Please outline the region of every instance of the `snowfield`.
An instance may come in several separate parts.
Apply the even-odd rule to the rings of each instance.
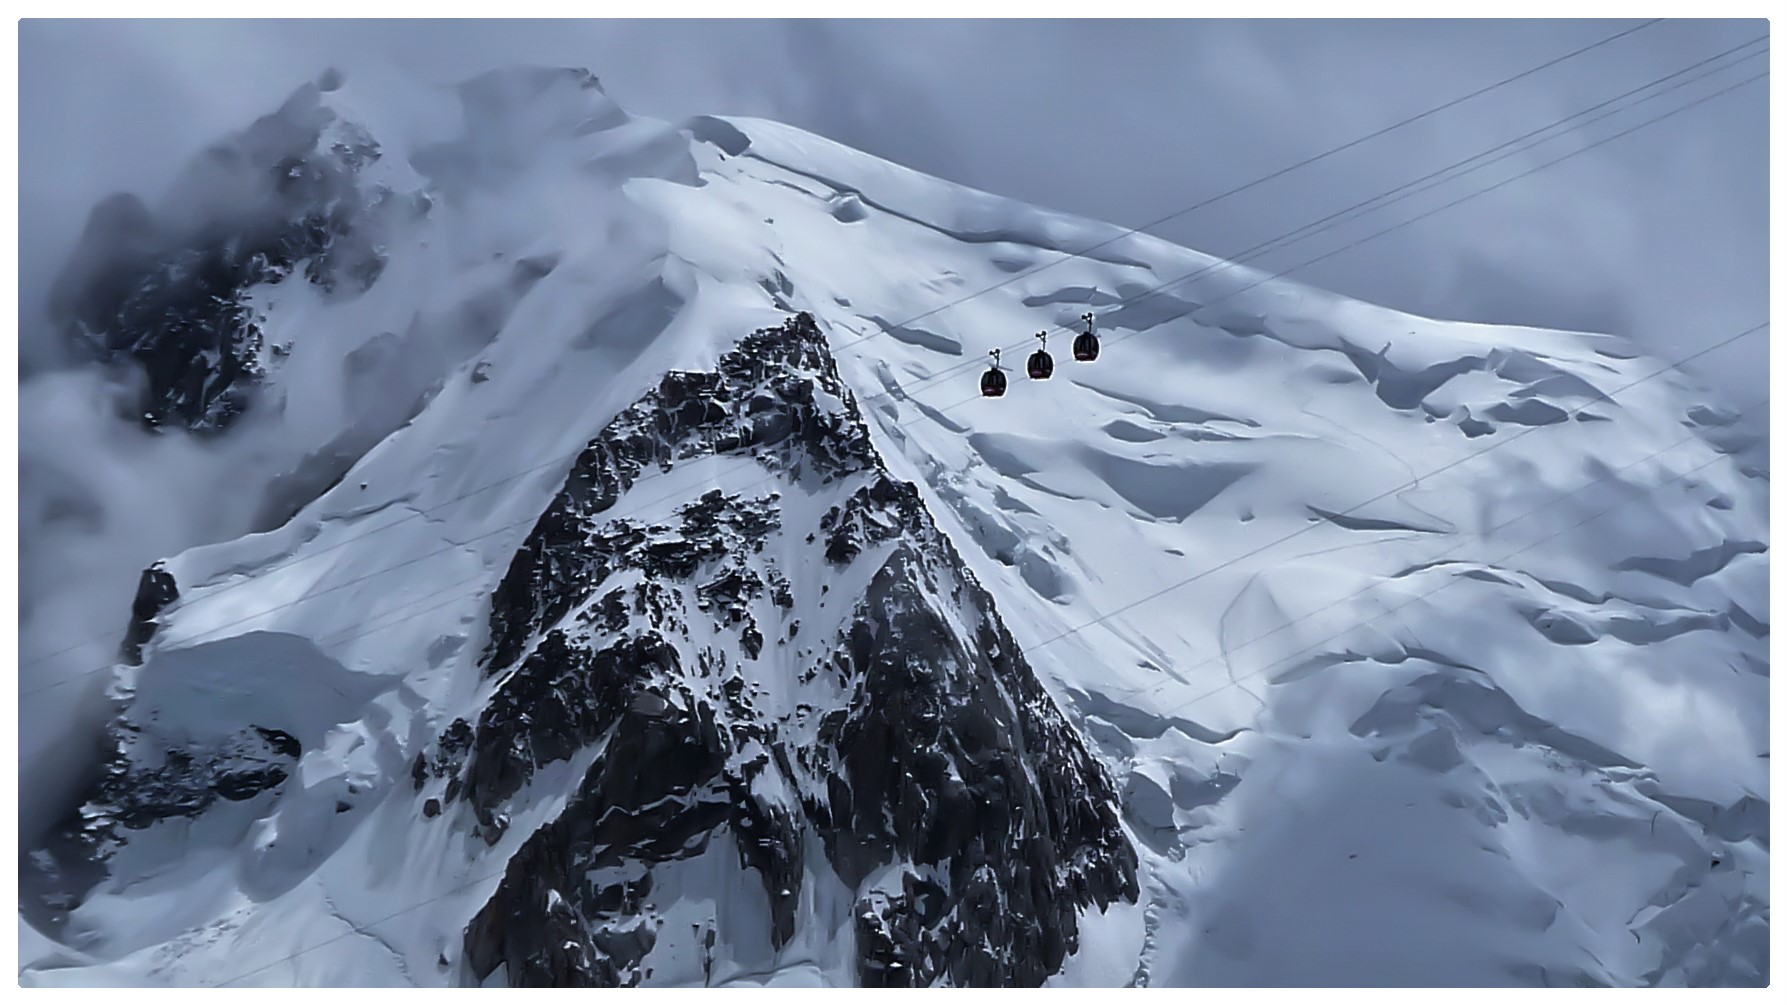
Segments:
[[[829,639],[849,637],[856,598],[879,596],[884,558],[914,549],[915,611],[960,649],[961,681],[1002,662],[992,720],[1066,724],[1078,740],[1049,741],[1076,798],[1112,785],[1109,809],[1134,857],[1135,896],[1079,897],[1076,944],[1046,981],[1062,985],[1762,985],[1768,981],[1768,479],[1761,422],[1617,336],[1426,320],[1329,294],[1157,240],[959,187],[770,121],[706,117],[675,125],[629,116],[580,73],[512,69],[440,92],[377,77],[302,91],[257,130],[301,134],[322,159],[344,134],[372,139],[381,156],[354,176],[382,263],[370,285],[264,282],[245,290],[271,353],[243,423],[277,421],[295,448],[292,477],[268,486],[264,529],[167,558],[179,598],[157,613],[142,658],[92,678],[118,700],[115,768],[126,787],[165,786],[132,822],[113,797],[88,799],[85,824],[104,832],[105,872],[76,883],[66,848],[32,855],[64,902],[21,904],[20,982],[27,985],[442,985],[520,982],[513,960],[483,976],[466,931],[488,903],[510,903],[504,873],[539,832],[673,758],[606,769],[610,738],[535,760],[494,823],[419,771],[457,718],[487,723],[556,626],[596,619],[602,593],[663,588],[691,613],[674,643],[690,703],[706,700],[695,654],[723,650],[754,697],[721,725],[762,721],[792,752],[831,735],[801,717],[801,702],[851,713],[866,691],[800,677]],[[898,851],[855,880],[809,811],[825,775],[794,763],[752,775],[753,804],[786,813],[800,865],[783,891],[747,856],[740,823],[704,830],[700,851],[601,865],[624,890],[649,871],[648,893],[615,914],[649,919],[649,949],[618,920],[589,943],[644,985],[851,985],[865,980],[862,905],[895,902],[917,877],[954,898],[950,869]],[[725,373],[739,340],[805,312],[823,338],[846,396],[815,391],[811,422],[862,420],[873,452],[832,479],[719,447],[625,479],[602,518],[643,528],[588,588],[515,635],[516,670],[491,658],[494,601],[588,446],[677,371]],[[792,605],[740,601],[768,640],[761,658],[687,586],[638,556],[692,539],[684,509],[708,492],[772,506],[780,525],[740,568],[786,576]],[[867,509],[862,556],[842,565],[807,539],[879,466],[916,489],[925,526]],[[1049,329],[1057,371],[1047,383],[1023,377],[1030,332]],[[1092,311],[1105,344],[1095,364],[1071,360],[1070,333]],[[996,346],[1012,372],[1004,399],[979,398],[975,381]],[[594,929],[589,906],[554,892],[529,908]],[[1046,806],[1050,792],[1028,740],[1016,744]],[[748,551],[750,531],[718,543],[706,563]],[[1012,674],[1033,674],[1047,700],[1029,704]],[[1022,656],[976,642],[1007,630]],[[784,893],[790,934],[770,934]]]

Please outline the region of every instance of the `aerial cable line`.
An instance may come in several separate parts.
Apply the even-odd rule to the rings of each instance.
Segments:
[[[1345,245],[1276,274],[1267,276],[1247,286],[1164,319],[1145,329],[1135,330],[1128,335],[1111,338],[1112,343],[1157,330],[1166,324],[1196,311],[1248,291],[1272,280],[1277,279],[1397,230],[1537,172],[1606,143],[1651,125],[1750,83],[1768,76],[1767,70],[1735,84],[1659,115],[1510,177],[1486,188],[1479,190]],[[587,449],[587,444],[574,451],[497,480],[437,504],[425,510],[418,510],[395,521],[375,527],[361,534],[351,536],[334,544],[299,557],[279,568],[289,569],[303,562],[396,526],[415,518],[428,515],[478,494],[511,482],[532,473],[576,457]],[[236,626],[290,607],[315,597],[328,594],[396,569],[405,567],[446,552],[457,550],[467,544],[537,522],[538,515],[504,525],[469,539],[336,585],[298,597],[292,600],[199,633],[205,635]],[[115,661],[21,693],[21,698],[55,689],[69,683],[113,668],[117,665]],[[893,428],[893,432],[902,430],[920,421],[933,418],[931,412],[940,413],[947,412],[976,399],[978,395],[934,409]],[[81,642],[21,662],[21,666],[34,665],[88,643],[102,640],[104,636],[95,635]],[[1139,294],[1127,302],[1133,302],[1205,272],[1211,271],[1211,267],[1205,267]],[[918,399],[910,397],[903,386],[858,399],[859,407],[865,407],[871,402],[897,394],[918,404]],[[245,579],[197,597],[193,603],[208,601],[238,587],[248,585],[256,580]],[[911,386],[936,380],[960,369],[960,365],[925,376]],[[744,491],[775,478],[777,474],[773,473],[753,482],[733,490]],[[634,486],[650,479],[667,476],[667,472],[654,475],[647,475],[635,481]],[[187,606],[183,603],[162,612],[163,616],[175,613]],[[754,459],[740,464],[741,470],[757,463]],[[682,493],[677,492],[652,501],[649,505]],[[196,635],[181,641],[190,643],[198,639]],[[1686,71],[1679,71],[1662,79],[1670,79]],[[612,518],[618,519],[631,514],[615,514]],[[1651,100],[1665,91],[1640,100]],[[1218,265],[1230,265],[1235,263],[1223,262]],[[1476,159],[1480,153],[1464,161]],[[1653,81],[1649,87],[1661,81]]]
[[[1447,535],[1447,545],[1429,554],[1418,556],[1410,565],[1414,567],[1430,566],[1449,559],[1460,559],[1459,550],[1468,544],[1487,542],[1494,535],[1511,526],[1576,496],[1640,465],[1648,463],[1685,445],[1706,443],[1699,433],[1691,433],[1668,445],[1589,480],[1573,489],[1546,500],[1520,514],[1467,537],[1464,541],[1452,540],[1457,535]],[[1341,605],[1361,598],[1385,585],[1388,580],[1378,580],[1369,583],[1355,591],[1296,617],[1284,621],[1274,628],[1190,665],[1186,670],[1195,670],[1212,664],[1254,644]],[[1119,696],[1125,699],[1141,697],[1159,690],[1173,681],[1169,680],[1124,692]],[[1736,415],[1740,417],[1768,404],[1766,398],[1737,410]],[[1514,552],[1491,561],[1500,562],[1521,552]],[[1032,646],[1028,652],[1048,644],[1052,639]],[[1348,631],[1361,627],[1361,623],[1349,626]],[[1574,530],[1576,525],[1564,530]],[[1726,456],[1713,449],[1720,456]]]
[[[1137,330],[1128,335],[1115,337],[1110,341],[1117,342],[1158,329],[1171,321],[1176,320],[1196,311],[1248,291],[1274,279],[1279,278],[1377,238],[1452,207],[1562,161],[1578,155],[1602,144],[1629,134],[1730,91],[1768,75],[1764,72],[1717,92],[1701,97],[1695,101],[1633,126],[1529,169],[1522,173],[1503,180],[1487,188],[1470,193],[1460,198],[1338,248],[1279,273],[1266,276],[1247,286],[1214,299],[1205,304],[1193,305],[1190,309],[1164,319],[1147,329]],[[537,465],[516,474],[504,477],[445,501],[425,510],[418,510],[395,521],[375,527],[362,534],[356,535],[298,558],[280,568],[291,568],[303,562],[400,524],[416,517],[434,513],[448,506],[477,494],[502,485],[546,467],[559,463],[568,458],[573,459],[587,449],[586,445],[569,454],[554,458],[545,463]],[[406,561],[395,566],[342,583],[323,590],[307,594],[287,603],[260,613],[242,618],[213,630],[231,627],[276,611],[311,598],[333,592],[339,589],[362,582],[385,571],[401,568],[455,549],[460,545],[452,545]],[[1212,267],[1207,266],[1132,297],[1126,302],[1131,304],[1175,284],[1211,271]],[[61,684],[112,668],[112,663],[24,693],[28,695],[61,686]],[[460,544],[483,539],[537,521],[537,516],[500,527]],[[246,579],[234,584],[227,585],[200,597],[200,601],[213,599],[232,589],[255,581]],[[859,406],[865,407],[871,402],[898,392],[905,396],[906,387],[901,387],[859,399]],[[61,650],[30,659],[22,665],[33,665],[86,643],[76,643]],[[938,379],[961,367],[959,366],[928,375],[914,385]],[[975,399],[971,397],[933,410],[938,413],[950,411]],[[928,414],[922,414],[917,418],[894,428],[901,431],[918,421],[933,417]],[[735,489],[735,491],[743,491],[774,478],[772,474],[756,482]],[[641,482],[665,475],[648,475],[635,481],[635,486]],[[172,614],[185,606],[178,605],[163,614]],[[755,461],[745,461],[740,468],[751,466]],[[1666,80],[1680,75],[1679,71],[1662,79]],[[86,641],[99,641],[103,636],[95,636]],[[1234,264],[1227,262],[1218,262],[1218,267]],[[1651,100],[1664,92],[1640,100]],[[1466,159],[1462,163],[1475,159],[1480,154]],[[910,398],[914,403],[918,403],[917,398]],[[1014,349],[1024,343],[1017,343]],[[1736,50],[1728,50],[1724,55]],[[616,514],[617,519],[622,514]],[[652,502],[663,501],[659,499]]]
[[[1573,489],[1544,500],[1524,511],[1475,534],[1465,535],[1463,542],[1455,539],[1460,535],[1446,535],[1445,546],[1417,558],[1416,564],[1426,565],[1457,556],[1460,550],[1468,544],[1484,542],[1506,529],[1628,471],[1688,444],[1705,443],[1699,433],[1691,433],[1668,445],[1589,480]],[[455,594],[447,600],[397,618],[384,616],[372,625],[356,626],[356,630],[323,637],[321,644],[332,645],[377,633],[465,599]],[[1243,641],[1226,652],[1238,651],[1350,601],[1359,599],[1383,585],[1381,581],[1369,583],[1354,592],[1290,620],[1259,636]],[[384,613],[389,615],[488,577],[490,570],[482,570],[477,574],[447,584]],[[1123,611],[1119,610],[1095,618],[1087,624],[1024,649],[1028,654],[1068,634],[1076,634],[1092,623],[1101,623]],[[1155,691],[1173,682],[1165,682],[1123,693],[1122,698],[1138,697]],[[1223,659],[1227,652],[1190,665],[1189,669],[1197,669]],[[1766,399],[1739,409],[1736,413],[1739,417],[1766,404]],[[1230,567],[1241,559],[1234,559],[1223,564]]]
[[[1033,268],[1026,269],[1002,281],[871,333],[834,351],[848,351],[893,329],[902,328],[1059,264],[1079,258],[1124,239],[1256,187],[1410,125],[1656,25],[1665,19],[1657,18],[1646,21],[1560,55],[1337,146],[1126,231],[1114,237]],[[575,458],[583,448],[569,454],[558,456],[444,501],[428,510],[418,511],[367,532],[373,533],[428,514],[488,490]],[[102,641],[105,636],[97,634],[59,649],[27,658],[20,666],[33,666],[93,642]],[[353,537],[305,556],[311,558],[357,539]],[[940,372],[911,384],[913,388],[944,375]],[[863,404],[880,397],[863,399]]]
[[[1488,149],[1451,165],[1335,212],[1328,216],[1245,250],[1232,258],[1221,259],[1170,280],[1159,283],[1128,298],[1107,305],[1102,309],[1107,314],[1161,294],[1172,287],[1197,280],[1249,263],[1282,242],[1287,246],[1331,229],[1343,221],[1338,218],[1381,200],[1389,200],[1356,215],[1354,220],[1435,187],[1431,185],[1411,188],[1527,137],[1522,137]],[[1621,132],[1610,135],[1546,163],[1428,212],[1412,218],[1404,223],[1343,246],[1328,254],[1267,276],[1253,283],[1150,325],[1149,330],[1215,303],[1219,303],[1271,281],[1312,265],[1411,223],[1500,187],[1510,181],[1525,177],[1537,170],[1579,154],[1698,105],[1767,75],[1766,71],[1724,89],[1707,95]],[[1579,124],[1586,125],[1630,109],[1729,68],[1743,61],[1765,53],[1767,49],[1741,57],[1724,66],[1681,82]],[[1522,147],[1517,147],[1438,182],[1438,184],[1464,177],[1486,167],[1565,135],[1560,134]],[[975,364],[965,361],[926,376],[910,385],[915,387],[947,375],[961,372]],[[1729,54],[1733,48],[1667,77],[1652,81],[1619,97],[1626,97]],[[1556,121],[1525,136],[1548,131],[1584,113],[1603,107],[1604,103]],[[1008,351],[1023,347],[1024,341],[1001,347]],[[1051,331],[1071,331],[1068,326],[1055,326]],[[1110,340],[1116,342],[1132,336],[1117,336]],[[1759,40],[1754,39],[1735,48],[1742,48]]]
[[[1124,613],[1207,576],[1307,533],[1321,524],[1306,524],[1294,531],[1196,574],[1163,587],[1082,624],[1027,647],[1026,652],[1051,644],[1119,614]],[[1591,406],[1603,403],[1616,404],[1612,396],[1676,370],[1685,364],[1768,328],[1770,322],[1763,322],[1710,345],[1608,392],[1597,392],[1597,397],[1565,413],[1566,420],[1576,418]],[[1418,478],[1375,495],[1337,514],[1341,516],[1352,515],[1362,508],[1417,486],[1420,481],[1452,470],[1545,428],[1541,426],[1530,426],[1491,444],[1434,468]]]
[[[887,332],[890,328],[902,328],[1057,265],[1074,260],[1241,193],[1440,113],[1660,23],[1664,18],[1651,19],[1450,100],[1250,181],[1071,253],[1065,257],[1019,272],[1006,279],[924,312],[900,324],[888,326],[840,349],[844,351]]]
[[[1110,342],[1115,343],[1157,331],[1166,324],[1279,279],[1457,206],[1608,143],[1643,129],[1769,76],[1767,70],[1682,105],[1509,177],[1291,267],[1267,275],[1246,286],[1156,321],[1147,328],[1135,330],[1126,335],[1111,337]],[[1207,268],[1161,284],[1140,295],[1136,299],[1156,294],[1171,286],[1206,272]],[[925,381],[961,369],[967,364],[958,364],[954,367],[926,376]],[[933,411],[946,412],[974,400],[970,397]],[[1020,342],[1004,348],[1010,349],[1025,344]],[[904,430],[911,422],[894,428]],[[1218,265],[1231,265],[1236,263],[1226,262]]]
[[[315,597],[355,585],[446,552],[457,550],[471,542],[537,522],[538,516],[499,527],[478,536],[268,608],[221,625],[215,625],[176,640],[187,646],[224,630],[288,609]],[[1236,556],[1195,575],[1176,582],[1085,623],[1024,648],[1027,653],[1077,633],[1308,532],[1316,525],[1307,525],[1240,556]],[[1344,517],[1387,497],[1419,486],[1422,481],[1476,459],[1545,427],[1530,427],[1425,473],[1336,514]],[[1769,327],[1766,321],[1670,363],[1597,398],[1568,414],[1573,416],[1595,403],[1615,403],[1612,396],[1675,370],[1692,361]],[[95,674],[117,668],[115,661],[21,693],[20,700],[49,691]],[[626,519],[646,508],[642,507],[627,514],[603,514],[606,520]],[[355,633],[335,639],[332,644],[360,637]],[[479,575],[460,581],[460,586],[484,577]],[[739,493],[766,479],[733,490]],[[667,500],[668,496],[654,500],[646,506]],[[421,613],[448,605],[444,602]],[[463,599],[454,597],[448,603]]]
[[[1363,627],[1436,595],[1461,581],[1460,577],[1453,577],[1434,589],[1415,595],[1401,604],[1376,613],[1362,621],[1304,647],[1274,659],[1258,669],[1231,679],[1219,686],[1161,711],[1162,716],[1173,715],[1231,687],[1239,686],[1240,682],[1252,679],[1287,662],[1338,640]],[[1714,456],[1589,516],[1507,553],[1490,560],[1488,564],[1499,564],[1621,509],[1667,486],[1686,479],[1725,458],[1724,454],[1716,452]],[[1768,404],[1765,398],[1744,409],[1758,408]],[[1261,636],[1241,645],[1247,645],[1266,636]]]
[[[510,862],[506,859],[501,868],[462,882],[443,892],[359,925],[348,922],[349,930],[219,982],[216,986],[226,986],[299,958],[351,936],[368,934],[369,930],[403,915],[439,902],[506,875]],[[1160,713],[1164,716],[1173,714],[1264,672],[1291,658],[1328,643],[1379,619],[1432,596],[1458,583],[1454,577],[1435,589],[1415,596],[1400,606],[1376,614],[1311,646],[1270,662],[1263,668],[1241,676]],[[1496,559],[1503,561],[1620,509],[1690,476],[1721,459],[1724,455],[1718,455],[1686,471],[1672,476],[1571,525]],[[1679,442],[1654,453],[1652,458],[1680,446]],[[1765,399],[1749,407],[1754,408],[1766,404]],[[1027,655],[1038,645],[1021,650]]]

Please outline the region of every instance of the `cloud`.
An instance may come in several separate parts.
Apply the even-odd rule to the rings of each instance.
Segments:
[[[154,189],[197,144],[261,111],[326,65],[394,64],[424,79],[451,81],[516,60],[590,66],[622,105],[651,116],[736,113],[773,116],[944,177],[1063,210],[1136,226],[1610,34],[1626,23],[1550,21],[1444,22],[677,21],[493,22],[25,22],[21,31],[23,227],[51,261],[86,204],[116,188]],[[1672,348],[1696,316],[1746,326],[1766,308],[1766,88],[1751,87],[1299,274],[1309,282],[1419,313],[1462,317],[1506,305],[1533,322],[1571,327],[1582,317],[1622,318],[1657,349]],[[1768,30],[1765,21],[1666,22],[1160,228],[1163,236],[1228,255]],[[1728,391],[1760,392],[1753,354],[1714,372]],[[1563,295],[1573,271],[1593,278],[1593,294]],[[1585,314],[1580,303],[1611,296],[1624,307]],[[1305,258],[1290,250],[1263,263],[1290,266]],[[1693,289],[1664,303],[1655,291]]]

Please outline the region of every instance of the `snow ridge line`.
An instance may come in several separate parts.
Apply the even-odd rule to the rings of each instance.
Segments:
[[[479,540],[533,524],[537,518],[529,519],[502,526],[486,533],[386,568],[314,593],[307,594],[293,600],[214,628],[200,634],[209,634],[239,625],[298,604],[315,597],[359,583],[391,571],[464,546]],[[1262,552],[1309,531],[1314,525],[1306,526],[1267,543],[1252,551],[1209,568],[1189,578],[1169,585],[1158,591],[1085,623],[1037,643],[1029,649],[1040,648],[1083,630],[1125,611],[1157,598],[1162,595]],[[1738,341],[1769,327],[1771,323],[1765,321],[1668,364],[1609,392],[1601,392],[1600,398],[1578,407],[1575,411],[1567,414],[1573,417],[1591,405],[1600,402],[1615,403],[1613,396],[1681,367],[1685,364]],[[1459,459],[1447,463],[1421,476],[1427,478],[1457,467],[1535,432],[1544,427],[1533,426],[1490,444]],[[95,674],[112,670],[117,664],[109,663],[78,674],[73,675],[29,691],[20,692],[20,700],[44,693]],[[1422,479],[1394,487],[1340,512],[1341,516],[1349,515],[1388,496],[1407,490]],[[738,487],[734,491],[743,492],[772,480],[777,476],[772,472],[765,477]],[[252,581],[251,579],[224,588],[209,595],[216,596],[227,590]],[[894,429],[902,429],[924,419],[922,415],[917,419]],[[667,495],[646,504],[653,505],[672,497]],[[361,539],[357,537],[338,543],[336,547]],[[1765,403],[1767,399],[1747,407],[1752,408]],[[958,407],[970,398],[949,407]],[[645,481],[658,475],[640,479]],[[312,557],[323,552],[318,552],[306,557]],[[381,529],[394,525],[382,525]]]
[[[1124,235],[1111,239],[1104,243],[1110,243],[1127,237],[1179,215],[1189,212],[1193,209],[1208,205],[1270,179],[1314,162],[1368,140],[1384,134],[1395,129],[1470,99],[1495,88],[1517,80],[1569,58],[1576,56],[1636,31],[1649,27],[1663,19],[1654,19],[1638,26],[1558,58],[1527,71],[1516,75],[1448,103],[1425,112],[1362,138],[1353,141],[1280,171],[1275,174],[1251,183],[1244,185],[1178,213],[1144,225]],[[1130,306],[1139,301],[1164,290],[1168,287],[1200,277],[1205,274],[1243,263],[1249,260],[1248,255],[1259,249],[1269,249],[1271,245],[1289,240],[1289,243],[1295,243],[1330,228],[1326,227],[1306,233],[1301,233],[1317,225],[1333,220],[1338,216],[1351,212],[1378,200],[1402,191],[1412,185],[1429,179],[1464,164],[1498,148],[1492,148],[1488,151],[1484,151],[1461,160],[1439,171],[1407,183],[1397,186],[1377,195],[1315,222],[1293,230],[1245,252],[1240,256],[1211,265],[1157,285],[1132,297],[1119,300],[1109,306],[1113,308],[1119,308]],[[925,318],[989,292],[993,291],[1019,279],[1043,270],[1054,265],[1082,257],[1091,250],[1095,250],[1104,245],[1095,245],[1090,248],[1070,254],[1065,258],[1057,259],[1036,267],[1025,272],[1016,273],[1009,279],[967,296],[945,304],[897,324],[890,326],[882,326],[880,331],[872,333],[844,346],[837,348],[837,352],[847,351],[869,340],[888,333],[890,328],[903,328]],[[1437,210],[1411,219],[1386,230],[1344,246],[1316,259],[1313,259],[1274,275],[1270,275],[1251,285],[1200,305],[1189,311],[1164,319],[1145,331],[1150,331],[1171,321],[1177,320],[1198,309],[1223,302],[1241,293],[1246,292],[1270,280],[1280,278],[1346,250],[1385,234],[1437,212],[1451,207],[1482,192],[1479,192],[1441,207]],[[417,510],[416,515],[424,516],[471,497],[559,464],[566,463],[575,459],[577,453],[573,452],[562,457],[556,457],[524,470],[503,477],[485,485],[444,501],[426,510]],[[957,365],[928,375],[912,382],[908,385],[902,385],[861,399],[860,404],[865,407],[871,403],[885,397],[896,396],[911,398],[908,388],[915,388],[961,371],[963,365]],[[1683,70],[1649,82],[1608,101],[1617,100],[1657,84],[1729,54],[1763,39],[1753,39],[1740,45],[1695,64]],[[103,641],[106,636],[102,634],[96,634],[79,642],[71,644],[62,648],[21,661],[20,666],[33,666],[73,650],[89,643]],[[401,519],[390,524],[382,525],[364,534],[346,539],[336,544],[304,556],[296,561],[302,561],[328,552],[345,545],[398,525],[416,517],[411,516]],[[109,665],[84,672],[35,690],[21,693],[21,697],[26,697],[44,690],[48,690],[58,687],[71,680],[76,680],[94,673],[110,669]],[[1574,155],[1592,148],[1607,140],[1602,140],[1581,149],[1507,180],[1512,181]],[[1604,102],[1600,105],[1592,106],[1582,112],[1578,112],[1552,123],[1535,132],[1543,132],[1555,127],[1577,116],[1604,106],[1609,102]],[[1418,194],[1420,190],[1414,190],[1397,195],[1382,206],[1375,207],[1365,212],[1374,212],[1393,204],[1411,195]],[[950,411],[959,406],[975,399],[967,398],[959,402],[933,410],[940,413]],[[1664,115],[1634,127],[1626,132],[1634,131],[1668,116]],[[1010,350],[1021,348],[1030,344],[1027,340],[1004,348]],[[1638,104],[1658,97],[1665,91],[1648,97],[1627,107],[1634,107]],[[1066,326],[1056,326],[1050,333],[1069,331]],[[1487,192],[1508,182],[1505,181],[1482,191]],[[1726,92],[1722,91],[1701,100],[1706,100]],[[1674,111],[1682,111],[1694,106],[1692,104]],[[1626,133],[1620,133],[1606,139],[1618,138]],[[1522,151],[1516,149],[1503,157]],[[1110,340],[1114,343],[1123,339],[1121,337]],[[1519,142],[1524,136],[1508,142]],[[1747,83],[1757,78],[1752,77],[1742,83]],[[223,588],[234,589],[234,585]],[[978,360],[974,360],[974,365],[978,365]],[[914,399],[914,404],[921,404]],[[1472,172],[1478,168],[1471,168]],[[1139,330],[1136,334],[1143,334]],[[1361,213],[1359,218],[1366,214]],[[1530,133],[1525,136],[1535,135]],[[1702,79],[1698,77],[1693,79]]]
[[[1127,230],[1117,236],[1095,244],[1062,258],[1018,273],[1007,279],[920,314],[895,327],[904,327],[1059,264],[1080,258],[1092,252],[1243,192],[1412,124],[1630,35],[1654,26],[1666,19],[1659,18],[1649,20],[1443,103],[1370,133],[1327,150],[1169,214]]]
[[[1727,87],[1600,139],[1489,186],[1466,195],[1276,273],[1270,273],[1249,285],[1155,322],[1151,327],[1108,340],[1113,344],[1150,331],[1158,330],[1160,326],[1274,281],[1413,224],[1574,157],[1650,126],[1769,76],[1766,70]],[[1215,268],[1208,266],[1160,284],[1129,300],[1107,305],[1107,309],[1128,306],[1141,299],[1162,292],[1168,287],[1200,277],[1208,272],[1243,264],[1243,258],[1220,261]],[[961,371],[970,365],[979,365],[977,360],[960,363],[922,379],[928,381],[944,375]],[[1031,344],[1026,340],[1001,347],[1003,352],[1016,352]],[[1665,91],[1633,103],[1630,107],[1661,96]],[[1070,331],[1064,326],[1058,326],[1049,333]],[[950,405],[940,410],[947,411],[956,406]],[[1384,205],[1391,205],[1406,195]]]

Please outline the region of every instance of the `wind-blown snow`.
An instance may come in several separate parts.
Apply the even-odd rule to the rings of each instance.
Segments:
[[[357,298],[289,282],[258,291],[268,343],[294,343],[263,393],[314,449],[351,427],[369,431],[341,481],[291,495],[292,516],[261,532],[168,557],[181,596],[121,685],[158,729],[227,735],[254,723],[296,736],[305,752],[283,787],[140,832],[63,925],[24,908],[23,984],[423,984],[453,983],[460,936],[526,835],[559,812],[585,765],[556,764],[535,778],[526,812],[493,847],[420,823],[408,765],[478,691],[488,598],[581,447],[669,369],[706,369],[741,336],[803,310],[817,319],[894,475],[914,481],[1056,700],[1118,780],[1125,826],[1141,860],[1141,903],[1084,915],[1081,950],[1054,980],[1061,984],[1244,985],[1759,984],[1767,982],[1767,476],[1736,458],[1698,385],[1612,336],[1435,321],[1345,300],[1159,241],[951,185],[770,121],[702,117],[680,127],[627,116],[582,77],[512,71],[461,88],[462,115],[437,95],[414,117],[356,80],[321,100],[384,144],[377,183],[428,195],[431,209],[388,235],[383,274]],[[766,899],[711,855],[677,864],[653,983],[851,983],[838,945],[698,945],[701,924],[743,933]],[[1104,355],[1078,365],[1059,334],[1052,381],[1025,380],[1018,350],[1006,398],[976,396],[979,359],[1098,311]],[[616,512],[656,520],[709,489],[754,486],[763,469],[720,458],[640,481]],[[851,894],[810,854],[807,895],[848,907]],[[1199,278],[1136,301],[1150,287],[1195,272]]]

